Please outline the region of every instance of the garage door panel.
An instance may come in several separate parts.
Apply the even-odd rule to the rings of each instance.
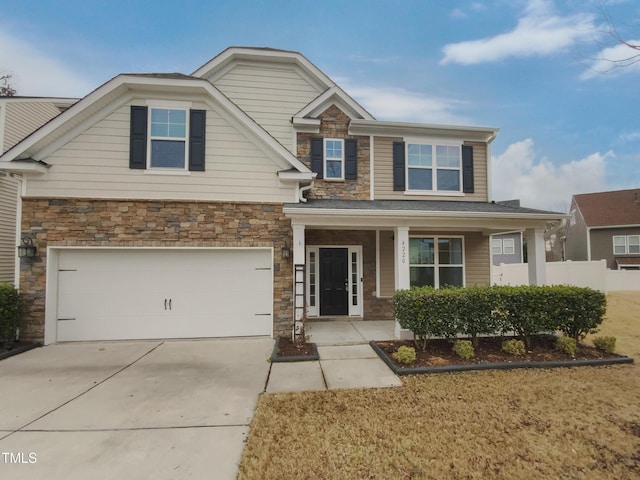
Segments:
[[[59,341],[161,338],[183,338],[258,335],[271,335],[273,299],[271,252],[265,249],[201,250],[88,250],[62,250],[59,255],[58,292],[58,317],[57,332]]]

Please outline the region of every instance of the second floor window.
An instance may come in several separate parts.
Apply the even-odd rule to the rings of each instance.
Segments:
[[[159,168],[186,169],[187,147],[187,111],[182,109],[150,108],[150,158],[149,163],[150,168]]]
[[[344,179],[344,140],[340,139],[324,139],[324,154],[325,166],[324,179]]]
[[[409,190],[455,192],[462,192],[461,147],[452,145],[442,145],[407,143],[407,184]]]
[[[630,235],[626,236],[622,235],[623,236],[613,236],[613,254],[640,254],[640,235]]]

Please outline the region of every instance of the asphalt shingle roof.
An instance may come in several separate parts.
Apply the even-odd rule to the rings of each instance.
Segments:
[[[574,200],[578,206],[588,227],[618,226],[629,225],[640,225],[640,189],[624,190],[574,195]]]
[[[310,199],[305,203],[285,204],[286,207],[305,209],[314,209],[318,208],[348,210],[380,210],[399,211],[456,212],[511,214],[539,214],[564,216],[562,213],[534,209],[495,202],[446,201],[436,200],[343,200],[320,199]]]

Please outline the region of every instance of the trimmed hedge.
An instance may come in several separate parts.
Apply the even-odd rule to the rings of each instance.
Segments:
[[[602,322],[606,308],[606,296],[601,292],[587,288],[567,286],[503,286],[475,287],[435,289],[430,287],[413,287],[409,290],[398,290],[393,298],[395,317],[403,328],[411,330],[416,340],[425,349],[429,338],[438,337],[453,338],[460,334],[470,337],[476,346],[478,335],[494,335],[512,331],[523,337],[528,347],[532,335],[547,332],[559,331],[577,341],[587,333],[595,333]]]

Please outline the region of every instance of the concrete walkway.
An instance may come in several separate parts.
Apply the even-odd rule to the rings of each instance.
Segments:
[[[266,391],[270,393],[340,389],[351,388],[372,388],[399,386],[403,383],[378,356],[368,344],[372,340],[386,340],[394,338],[394,322],[378,321],[335,321],[333,322],[309,322],[306,326],[306,333],[310,341],[317,344],[320,361],[310,361],[272,364]]]

